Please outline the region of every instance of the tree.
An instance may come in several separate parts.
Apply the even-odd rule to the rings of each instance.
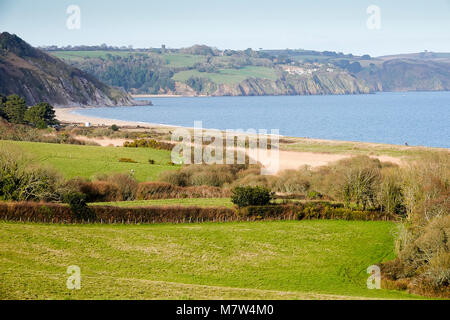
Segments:
[[[53,108],[50,104],[46,103],[39,103],[39,104],[31,107],[26,111],[24,116],[24,120],[30,124],[38,128],[45,128],[49,125],[53,125],[57,123],[55,117],[55,113]]]
[[[21,124],[25,123],[24,118],[25,113],[27,109],[26,105],[25,100],[17,95],[9,95],[5,103],[3,110],[7,120],[12,123]]]
[[[1,94],[0,97],[0,118],[2,118],[6,119],[6,113],[5,115],[4,110],[6,99],[6,97],[2,96]]]

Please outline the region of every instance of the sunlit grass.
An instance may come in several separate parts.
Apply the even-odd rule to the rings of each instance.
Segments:
[[[0,299],[7,299],[240,299],[300,299],[359,298],[363,297],[382,298],[409,298],[413,297],[401,292],[382,290],[370,290],[366,288],[367,266],[394,258],[393,247],[393,232],[396,224],[389,222],[314,221],[284,221],[276,222],[134,225],[54,225],[11,223],[0,223]],[[80,266],[82,277],[81,290],[70,291],[66,287],[66,268],[71,265]]]

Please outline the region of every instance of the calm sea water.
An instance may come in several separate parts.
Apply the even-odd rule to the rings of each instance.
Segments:
[[[238,97],[198,97],[176,98],[152,98],[153,106],[84,109],[76,112],[85,115],[106,118],[153,123],[193,127],[195,121],[203,121],[203,128],[230,129],[279,129],[280,134],[289,136],[396,144],[418,145],[450,148],[450,92],[411,92],[407,93],[382,93],[367,95],[288,96]]]

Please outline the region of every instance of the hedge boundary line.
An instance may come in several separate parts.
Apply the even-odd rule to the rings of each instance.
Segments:
[[[182,206],[156,206],[128,208],[124,207],[102,206],[92,206],[93,218],[89,220],[80,220],[68,206],[54,203],[12,202],[0,202],[0,219],[6,221],[36,222],[43,223],[82,223],[129,224],[208,222],[250,221],[265,220],[296,220],[319,219],[372,221],[393,221],[397,218],[378,211],[358,211],[326,205],[320,203],[310,204],[255,206],[241,208]]]

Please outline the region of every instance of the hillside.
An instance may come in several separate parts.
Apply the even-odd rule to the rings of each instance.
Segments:
[[[61,60],[31,46],[15,35],[5,32],[0,34],[0,94],[6,95],[17,94],[24,97],[29,105],[35,104],[44,101],[60,107],[67,106],[103,106],[132,105],[133,101],[129,95],[121,89],[113,88],[99,81],[92,75],[68,65]]]
[[[423,91],[450,90],[450,55],[443,53],[422,53],[374,58],[367,55],[359,56],[328,51],[323,52],[303,50],[250,50],[238,51],[228,50],[222,51],[205,46],[197,45],[189,48],[177,49],[122,49],[110,47],[46,48],[53,55],[111,85],[118,86],[133,94],[160,94],[224,96],[257,95],[304,95],[327,94],[350,94],[369,93],[381,91]]]

